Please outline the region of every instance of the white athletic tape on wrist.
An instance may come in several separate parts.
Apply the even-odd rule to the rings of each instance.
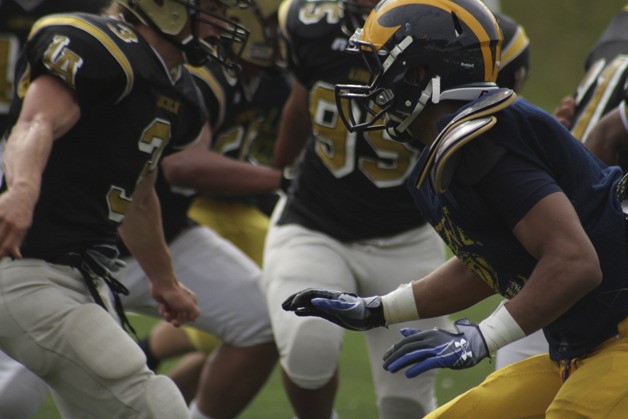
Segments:
[[[487,318],[482,321],[479,325],[480,330],[486,342],[490,354],[494,354],[497,349],[501,348],[510,343],[525,337],[525,333],[518,324],[506,308],[503,301],[498,308]]]
[[[381,297],[383,311],[385,320],[387,324],[392,324],[419,319],[411,283],[400,285],[397,289],[388,294]]]

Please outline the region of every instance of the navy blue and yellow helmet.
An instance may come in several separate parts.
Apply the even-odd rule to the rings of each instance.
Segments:
[[[351,39],[349,49],[363,54],[371,73],[371,79],[368,86],[350,85],[337,85],[336,90],[337,100],[341,115],[350,130],[359,131],[385,128],[396,140],[406,130],[410,123],[422,110],[429,101],[437,103],[441,100],[474,100],[489,90],[496,88],[503,36],[495,17],[480,0],[381,0],[369,15],[362,29],[358,29]],[[371,116],[365,120],[358,120],[351,110],[355,104]],[[412,76],[420,67],[425,75],[418,81]],[[358,103],[347,104],[346,100]]]

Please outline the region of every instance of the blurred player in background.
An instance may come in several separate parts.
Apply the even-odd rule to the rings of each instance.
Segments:
[[[370,63],[371,75],[368,84],[335,86],[341,117],[355,133],[385,129],[398,141],[420,141],[424,148],[407,185],[420,211],[456,255],[432,273],[383,296],[359,297],[351,293],[309,289],[288,298],[283,306],[301,316],[319,316],[349,329],[360,330],[461,311],[497,293],[509,299],[478,325],[460,318],[453,329],[403,330],[403,339],[384,353],[384,368],[393,373],[403,369],[409,379],[436,368],[462,369],[472,367],[508,343],[543,328],[550,351],[495,371],[484,382],[429,414],[427,418],[622,417],[628,406],[628,391],[624,384],[628,376],[628,273],[626,219],[620,205],[626,181],[618,167],[606,167],[549,114],[496,84],[502,37],[494,18],[482,3],[476,0],[430,1],[387,0],[378,6],[352,40],[352,50]],[[365,110],[371,117],[361,121],[356,110]]]
[[[574,136],[582,141],[590,149],[607,164],[620,164],[626,171],[628,162],[624,154],[628,148],[628,144],[622,141],[611,143],[599,143],[599,137],[591,139],[591,133],[600,120],[608,113],[615,113],[614,119],[619,116],[618,106],[624,97],[624,88],[628,74],[628,4],[621,11],[612,18],[604,32],[600,36],[586,58],[585,65],[586,73],[576,91],[575,95],[565,97],[554,112],[559,121],[569,128]]]
[[[315,319],[297,319],[282,311],[280,305],[284,298],[300,288],[321,285],[346,286],[367,294],[397,287],[391,280],[396,274],[409,279],[422,272],[428,272],[443,261],[442,244],[428,229],[416,211],[405,186],[405,181],[419,151],[410,145],[396,143],[381,132],[369,133],[363,136],[349,133],[339,118],[334,97],[334,84],[343,81],[364,81],[368,74],[361,58],[344,52],[348,38],[374,4],[367,2],[309,2],[294,0],[284,2],[280,10],[280,27],[286,42],[290,68],[296,79],[284,111],[275,157],[277,165],[290,165],[297,159],[305,145],[303,159],[299,164],[293,190],[279,206],[269,233],[265,258],[264,280],[276,337],[280,352],[284,386],[299,419],[333,417],[333,400],[337,390],[337,359],[343,337],[342,330]],[[381,354],[396,339],[392,331],[380,330],[366,335],[380,418],[415,418],[418,412],[426,413],[435,407],[434,374],[429,374],[410,384],[381,371]],[[503,24],[509,28],[510,48],[506,64],[512,72],[504,72],[504,81],[520,87],[524,83],[528,67],[528,40],[521,27],[505,16]],[[446,324],[445,318],[422,323],[419,328]]]
[[[194,71],[206,97],[220,97],[224,104],[224,109],[212,132],[212,152],[198,155],[189,154],[186,160],[174,161],[168,158],[164,162],[164,171],[172,185],[185,185],[201,192],[188,212],[191,218],[213,230],[233,243],[261,266],[264,240],[268,225],[267,206],[273,206],[282,181],[282,171],[272,168],[272,149],[283,104],[289,92],[289,84],[278,57],[276,22],[279,2],[275,0],[256,0],[249,9],[231,11],[229,16],[249,28],[250,35],[240,61],[242,69],[237,78],[211,68]],[[148,353],[148,358],[159,361],[194,350],[201,351],[188,355],[169,372],[189,400],[196,394],[197,377],[208,353],[212,351],[217,342],[216,337],[195,328],[176,329],[163,322],[157,326],[142,345]],[[196,402],[200,404],[208,394],[202,383]],[[221,94],[212,94],[218,88]]]

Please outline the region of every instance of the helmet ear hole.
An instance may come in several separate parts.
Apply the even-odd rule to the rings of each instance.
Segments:
[[[413,84],[417,85],[425,78],[427,74],[427,70],[425,66],[417,66],[417,67],[409,69],[406,76],[406,81]]]
[[[463,28],[459,19],[458,18],[458,17],[454,11],[451,12],[454,28],[457,34],[462,34],[463,32]]]

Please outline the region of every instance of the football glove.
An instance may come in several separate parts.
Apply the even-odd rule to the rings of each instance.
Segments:
[[[404,374],[409,378],[413,378],[424,372],[434,368],[462,369],[471,367],[490,355],[483,336],[480,331],[479,326],[466,319],[461,319],[454,322],[457,332],[453,333],[440,328],[424,331],[413,329],[401,329],[405,338],[391,347],[384,355],[384,369],[391,372],[396,372],[403,368],[411,366]]]
[[[327,320],[347,329],[357,331],[365,331],[377,327],[386,325],[385,323],[382,304],[379,296],[363,298],[351,293],[329,290],[307,289],[291,296],[283,302],[282,306],[285,311],[294,311],[297,316],[316,316]]]

